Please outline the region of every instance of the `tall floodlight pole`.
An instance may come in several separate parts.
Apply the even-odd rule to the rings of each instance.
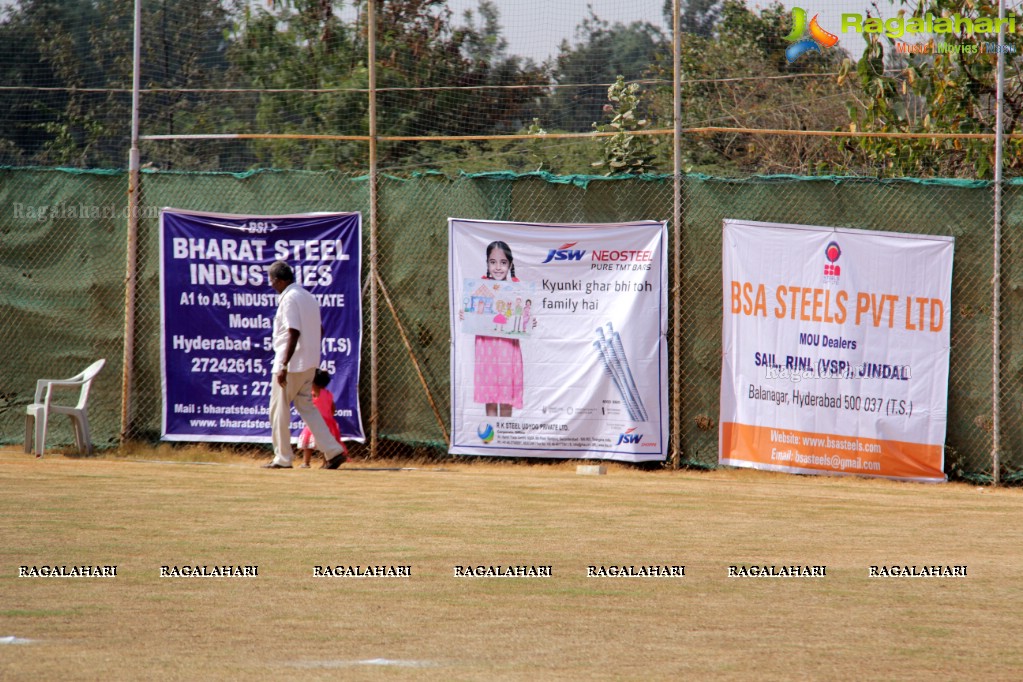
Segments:
[[[136,279],[140,160],[138,144],[139,134],[141,27],[141,12],[142,0],[135,0],[134,6],[132,97],[128,185],[125,285],[125,300],[121,412],[121,424],[119,440],[122,444],[127,440],[130,430],[134,349]]]
[[[681,460],[681,345],[680,341],[681,325],[681,226],[682,214],[681,201],[682,179],[681,142],[681,53],[680,0],[673,0],[673,119],[674,123],[673,142],[673,253],[672,275],[674,284],[672,289],[673,303],[673,355],[675,363],[672,374],[673,395],[672,400],[671,437],[673,445],[672,452],[672,460],[674,468],[679,468]]]
[[[369,181],[369,260],[370,350],[370,458],[376,457],[378,446],[379,419],[378,388],[378,351],[377,264],[378,194],[377,148],[376,91],[376,26],[375,5],[377,0],[367,0],[368,83]]]
[[[1002,193],[1004,74],[1004,56],[1005,34],[1004,25],[1005,11],[1004,0],[999,0],[999,21],[996,88],[994,188],[994,200],[992,302],[992,451],[992,483],[996,486],[1000,484],[1000,296],[1001,282],[1000,273],[1001,251]]]

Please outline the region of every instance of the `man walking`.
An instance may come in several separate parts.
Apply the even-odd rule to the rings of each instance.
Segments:
[[[325,459],[322,468],[337,469],[344,461],[343,448],[333,436],[311,397],[311,388],[315,371],[319,365],[321,341],[321,321],[319,303],[311,293],[296,283],[293,269],[285,261],[275,261],[268,270],[270,284],[279,296],[279,305],[273,322],[272,341],[274,360],[271,372],[271,394],[269,406],[274,457],[264,468],[277,469],[292,468],[293,453],[290,426],[290,407],[292,403],[310,430]]]

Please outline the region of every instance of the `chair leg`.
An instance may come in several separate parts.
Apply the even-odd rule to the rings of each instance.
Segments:
[[[76,448],[79,454],[83,454],[83,445],[79,420],[75,414],[68,415],[70,420]]]
[[[34,446],[34,438],[35,416],[31,414],[26,414],[25,419],[24,450],[25,454],[31,453]]]
[[[40,418],[37,414],[35,428],[35,453],[37,457],[42,457],[45,450],[45,443],[47,423],[47,415],[45,410]]]
[[[75,432],[76,444],[80,454],[87,455],[92,455],[92,446],[90,438],[87,415],[83,412],[80,416],[72,416],[75,428]]]
[[[91,441],[90,433],[87,414],[83,411],[81,418],[81,432],[85,450],[87,455],[91,456],[93,453],[93,447]]]

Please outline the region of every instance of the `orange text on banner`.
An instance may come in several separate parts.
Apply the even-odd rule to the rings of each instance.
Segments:
[[[856,292],[851,321],[855,326],[866,325],[891,328],[901,326],[910,331],[941,332],[944,328],[945,318],[944,301],[936,298],[864,292]],[[849,321],[850,294],[844,290],[834,291],[824,288],[779,285],[775,288],[773,304],[769,311],[776,318],[841,325]],[[769,313],[767,290],[766,285],[732,280],[730,284],[730,314],[767,318]]]

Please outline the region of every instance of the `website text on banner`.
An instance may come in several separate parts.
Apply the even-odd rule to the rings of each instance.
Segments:
[[[453,454],[658,461],[667,455],[667,327],[666,224],[652,221],[620,224],[554,225],[453,219],[449,220],[449,284],[451,296],[451,394]]]
[[[925,481],[945,481],[943,449],[946,429],[950,336],[950,294],[954,243],[953,238],[725,220],[723,239],[723,349],[719,463],[726,465],[799,473],[853,474]]]
[[[160,212],[161,360],[163,398],[162,439],[174,441],[270,442],[269,404],[272,361],[271,329],[278,298],[268,281],[267,270],[275,260],[284,260],[295,269],[296,282],[314,294],[320,303],[323,330],[321,366],[333,376],[328,387],[335,397],[336,415],[343,439],[364,441],[358,397],[361,332],[361,215],[357,213],[316,213],[281,216],[232,215],[165,209]],[[292,432],[296,437],[304,424],[292,408]]]

